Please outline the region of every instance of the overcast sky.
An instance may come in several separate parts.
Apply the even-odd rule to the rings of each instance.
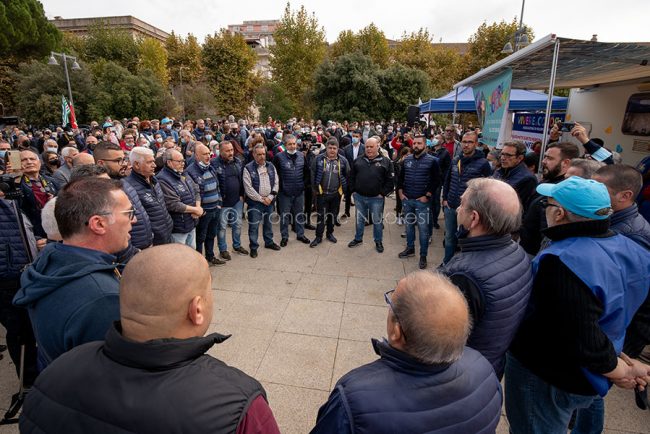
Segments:
[[[317,16],[319,23],[325,28],[327,40],[332,43],[341,31],[347,29],[358,30],[373,22],[391,39],[399,39],[404,31],[409,32],[425,27],[433,34],[435,41],[452,42],[465,42],[484,20],[489,23],[503,19],[510,21],[521,12],[521,0],[421,0],[377,1],[331,0],[326,1],[304,0],[291,2],[292,9],[296,9],[302,4]],[[252,0],[244,1],[220,0],[93,0],[78,1],[62,0],[42,0],[46,14],[50,18],[57,16],[68,18],[132,15],[167,32],[173,31],[184,36],[191,32],[202,41],[205,36],[231,24],[237,24],[247,20],[280,19],[287,1],[275,0]],[[561,1],[527,0],[523,22],[533,28],[536,39],[551,33],[561,36],[589,40],[595,32],[601,42],[650,42],[650,0],[567,0]]]

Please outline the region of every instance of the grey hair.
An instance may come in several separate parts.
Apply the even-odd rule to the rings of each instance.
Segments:
[[[43,229],[47,235],[48,239],[57,241],[62,239],[59,230],[54,213],[56,201],[57,197],[54,197],[45,204],[41,211],[41,222]]]
[[[53,139],[47,139],[44,143],[44,147],[47,148],[50,143],[54,145],[58,148],[58,143]]]
[[[408,274],[401,282],[403,290],[398,298],[393,301],[394,308],[402,328],[408,335],[404,346],[405,352],[423,363],[430,364],[452,364],[461,358],[472,327],[472,323],[466,299],[457,287],[444,275],[427,271],[419,271]],[[433,300],[432,292],[444,292],[455,295],[457,302],[462,304],[467,314],[464,318],[454,321],[451,317],[449,321],[439,319],[445,314],[439,310],[448,307],[449,302],[442,304],[440,308]]]
[[[582,174],[581,177],[584,179],[591,179],[598,169],[605,165],[604,163],[593,160],[580,158],[573,158],[570,162],[570,167],[574,167],[581,170]]]
[[[145,162],[145,157],[150,156],[154,157],[154,153],[151,149],[143,147],[134,147],[129,154],[129,158],[132,163],[137,162],[141,164]]]
[[[171,148],[164,151],[163,156],[163,164],[165,164],[169,161],[173,160],[173,157],[176,152],[182,156],[182,153],[181,153],[175,149]]]
[[[491,197],[492,189],[489,188],[491,184],[500,183],[508,185],[502,181],[488,178],[478,178],[468,181],[467,185],[466,194],[464,197],[464,205],[467,209],[476,211],[479,215],[482,223],[486,228],[490,234],[501,236],[515,232],[520,228],[522,215],[522,208],[520,202],[517,200],[517,212],[513,212],[508,207],[504,207],[501,201],[495,200]]]
[[[258,149],[263,149],[265,152],[266,154],[266,146],[260,142],[253,147],[253,155],[255,154],[255,150]]]
[[[62,149],[61,154],[62,157],[68,157],[70,153],[74,150],[76,151],[78,149],[72,146],[67,146]]]

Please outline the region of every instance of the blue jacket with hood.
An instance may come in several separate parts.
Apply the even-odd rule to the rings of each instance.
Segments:
[[[21,278],[21,288],[17,293],[13,301],[15,306],[27,307],[38,345],[39,355],[39,366],[41,370],[63,353],[81,344],[104,339],[106,333],[114,321],[119,320],[119,274],[114,256],[100,251],[57,243],[52,243],[47,245],[32,265],[26,269]]]

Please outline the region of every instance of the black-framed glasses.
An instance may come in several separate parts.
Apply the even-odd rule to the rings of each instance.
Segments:
[[[516,157],[519,155],[517,154],[512,154],[501,152],[500,155],[502,157],[511,158]]]
[[[128,163],[128,161],[127,159],[123,157],[124,158],[110,159],[102,159],[101,161],[111,162],[115,162],[121,165]]]
[[[559,205],[553,204],[548,202],[548,198],[544,198],[540,200],[540,203],[541,207],[545,209],[549,207],[556,207],[561,208],[561,206]]]
[[[386,302],[389,306],[395,317],[395,318],[400,325],[401,330],[405,340],[407,339],[402,322],[400,320],[397,314],[394,306],[391,300],[391,295],[395,292],[395,288],[390,290],[384,293],[384,297]]]

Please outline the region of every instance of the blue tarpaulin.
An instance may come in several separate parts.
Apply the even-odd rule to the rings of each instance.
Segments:
[[[518,89],[512,89],[510,96],[509,111],[532,111],[545,110],[548,96],[543,92]],[[420,105],[420,113],[454,113],[455,90],[444,96],[431,100]],[[471,87],[462,87],[458,89],[457,112],[475,113],[476,109],[474,99],[473,92]],[[552,111],[561,111],[567,109],[568,98],[563,97],[553,96]]]

